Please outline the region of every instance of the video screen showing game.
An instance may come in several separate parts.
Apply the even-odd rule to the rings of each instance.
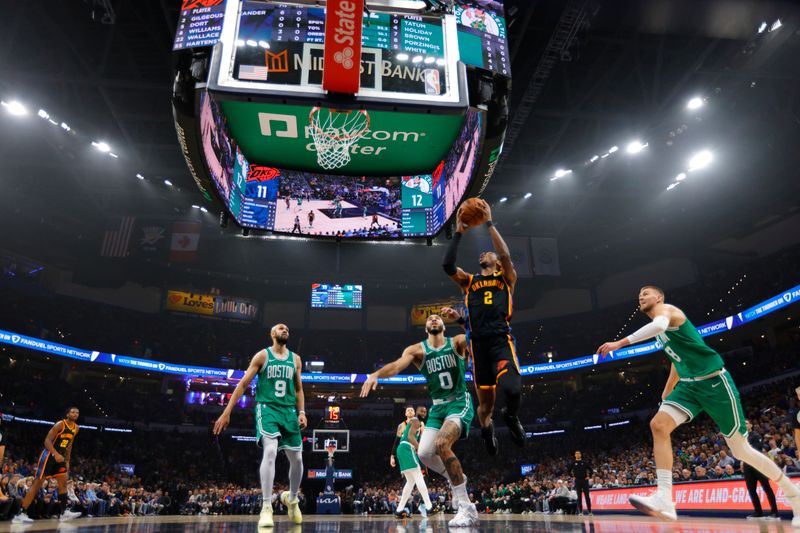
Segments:
[[[206,92],[201,92],[200,123],[201,135],[204,157],[210,174],[219,192],[227,205],[230,201],[234,163],[234,158],[232,149],[225,125],[225,116],[221,111],[216,101]]]
[[[280,189],[276,207],[274,231],[288,234],[340,237],[399,238],[402,234],[401,216],[402,206],[399,178],[318,175],[301,171],[281,170]]]

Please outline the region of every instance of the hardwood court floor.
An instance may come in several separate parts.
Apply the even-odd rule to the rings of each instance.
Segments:
[[[685,517],[676,522],[659,521],[645,516],[605,515],[592,517],[532,515],[481,515],[481,522],[477,528],[452,529],[458,532],[563,532],[586,533],[733,533],[747,532],[772,533],[795,533],[800,531],[792,528],[790,521],[758,522],[741,519],[699,518]],[[0,522],[0,533],[11,532],[57,531],[63,533],[256,533],[257,516],[219,516],[207,517],[162,516],[138,518],[103,518],[79,519],[68,522],[53,520],[38,520],[27,526],[14,525],[8,522]],[[388,516],[306,515],[301,527],[288,522],[285,516],[276,516],[275,528],[261,533],[311,532],[326,533],[443,533],[449,530],[447,522],[452,515],[436,515],[425,521],[417,516],[401,521]]]

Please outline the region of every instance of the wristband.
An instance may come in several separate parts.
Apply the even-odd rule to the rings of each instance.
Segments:
[[[467,322],[466,321],[463,317],[459,317],[456,321],[459,325],[463,325]]]
[[[303,410],[299,411],[298,415],[300,415],[300,414],[304,415],[306,414],[305,411],[301,411]]]
[[[490,220],[485,223],[487,227],[492,228],[490,227],[494,227],[494,223]]]

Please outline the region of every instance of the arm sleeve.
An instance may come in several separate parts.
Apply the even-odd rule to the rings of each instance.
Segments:
[[[461,232],[456,232],[451,240],[443,259],[442,267],[447,274],[451,276],[455,274],[457,271],[456,267],[457,249],[462,236]]]
[[[654,337],[666,331],[669,325],[669,318],[665,315],[656,316],[651,323],[647,324],[626,338],[631,345]]]
[[[399,436],[396,435],[394,442],[392,446],[391,453],[394,457],[397,457],[397,449],[399,442]]]

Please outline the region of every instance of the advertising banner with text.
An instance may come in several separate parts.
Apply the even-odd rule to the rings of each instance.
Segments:
[[[181,291],[167,290],[165,309],[169,311],[201,315],[210,317],[252,321],[258,317],[259,306],[257,302],[242,298],[213,295],[198,294]]]
[[[677,511],[688,510],[717,511],[754,511],[745,483],[743,479],[726,479],[713,481],[681,483],[673,485],[673,495]],[[611,511],[620,510],[629,511],[634,508],[628,503],[629,496],[634,495],[648,496],[653,490],[653,486],[627,488],[591,490],[590,495],[593,509]],[[779,509],[785,511],[791,510],[787,503],[782,490],[772,483]],[[757,492],[763,509],[769,509],[769,504],[760,485]],[[800,477],[794,477],[791,481],[800,486]]]

